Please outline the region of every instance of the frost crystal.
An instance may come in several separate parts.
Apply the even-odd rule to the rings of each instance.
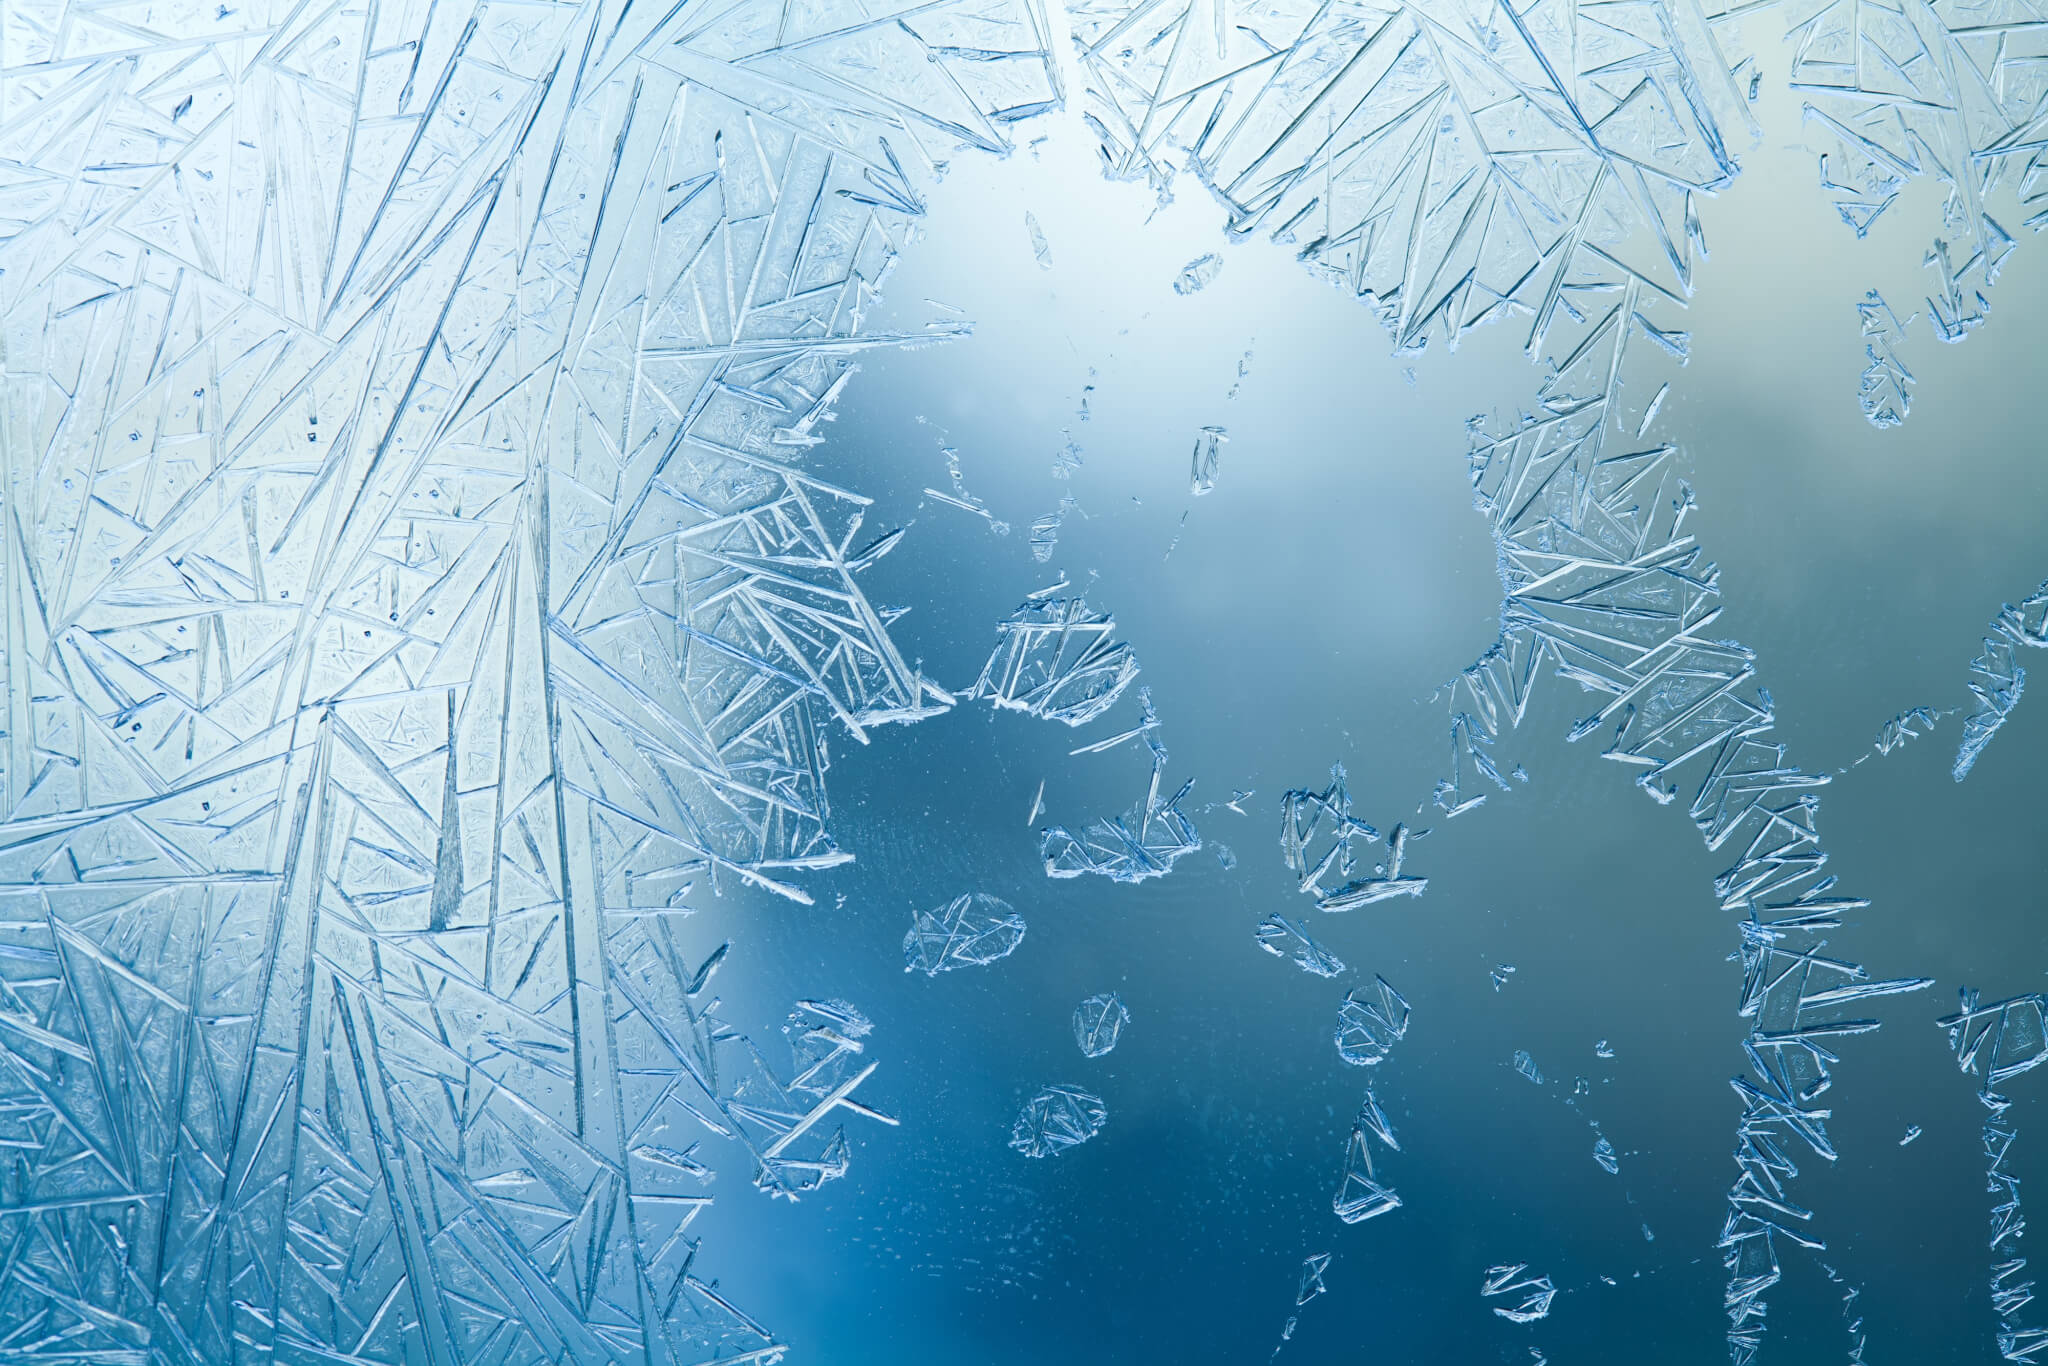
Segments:
[[[1305,925],[1288,920],[1277,913],[1272,913],[1258,927],[1254,937],[1258,946],[1277,957],[1290,958],[1303,971],[1326,978],[1337,976],[1346,970],[1343,962],[1316,943],[1308,934]]]
[[[1429,832],[1410,833],[1405,825],[1397,825],[1388,838],[1389,857],[1368,876],[1357,877],[1353,842],[1372,843],[1380,838],[1378,830],[1352,816],[1344,766],[1333,765],[1331,785],[1320,793],[1305,789],[1288,790],[1282,797],[1280,840],[1286,867],[1298,876],[1300,890],[1314,895],[1319,909],[1332,912],[1345,911],[1397,896],[1418,896],[1427,888],[1427,879],[1401,876],[1408,841]],[[1344,879],[1341,885],[1325,888],[1324,879]]]
[[[1969,687],[1978,701],[1975,710],[1964,719],[1962,739],[1953,766],[1953,777],[1958,783],[1964,780],[2019,701],[2024,689],[2027,671],[2017,663],[2015,647],[2048,648],[2048,580],[2044,582],[2018,606],[2004,604],[1983,641],[1983,652],[1970,663],[1974,678]]]
[[[1348,992],[1339,1010],[1335,1039],[1338,1055],[1347,1063],[1360,1066],[1374,1066],[1381,1062],[1395,1043],[1405,1036],[1410,1016],[1409,1004],[1384,979],[1376,976],[1372,989],[1359,988]]]
[[[1212,492],[1215,486],[1221,457],[1221,448],[1229,439],[1226,429],[1218,426],[1204,426],[1196,436],[1191,458],[1190,493],[1194,496],[1202,496]]]
[[[1053,1085],[1041,1090],[1026,1103],[1013,1126],[1009,1146],[1030,1158],[1041,1158],[1057,1154],[1088,1141],[1103,1127],[1107,1117],[1106,1109],[1101,1099],[1075,1086]]]
[[[1515,1297],[1515,1304],[1492,1306],[1496,1315],[1518,1324],[1525,1324],[1547,1317],[1556,1290],[1550,1278],[1525,1275],[1527,1264],[1493,1266],[1486,1271],[1482,1284],[1481,1293],[1483,1297]]]
[[[1304,1306],[1313,1299],[1325,1293],[1327,1288],[1323,1279],[1332,1257],[1330,1253],[1312,1254],[1305,1258],[1301,1269],[1296,1301],[1296,1307]]]
[[[1114,639],[1115,621],[1109,614],[1091,613],[1085,599],[1052,599],[1026,603],[997,628],[1002,639],[966,697],[988,699],[993,705],[1079,728],[1108,711],[1136,678],[1140,669],[1130,645]]]
[[[1006,902],[984,892],[962,894],[939,908],[918,912],[904,942],[905,971],[922,971],[929,976],[957,968],[986,965],[1009,955],[1019,946],[1026,932],[1025,920]]]
[[[1968,1074],[1981,1071],[1984,1079],[1978,1098],[1983,1109],[1982,1146],[1987,1159],[1986,1188],[1996,1202],[1991,1209],[1989,1235],[1991,1301],[2000,1322],[1995,1340],[2004,1359],[2029,1364],[2048,1346],[2048,1329],[2023,1327],[2018,1314],[2033,1298],[2034,1282],[2017,1279],[2028,1263],[2017,1254],[2026,1228],[2020,1197],[2020,1180],[2010,1161],[2018,1130],[2006,1116],[2012,1102],[1996,1088],[2048,1061],[2048,997],[2035,993],[1983,1006],[1975,989],[1962,987],[1958,1013],[1940,1019],[1960,1068]],[[1919,1134],[1916,1127],[1900,1145]]]
[[[1399,1208],[1401,1201],[1392,1189],[1379,1183],[1375,1173],[1369,1134],[1373,1126],[1363,1114],[1354,1124],[1346,1142],[1344,1163],[1339,1186],[1333,1198],[1333,1208],[1339,1219],[1348,1224],[1358,1223]]]
[[[1882,428],[1900,425],[1911,410],[1910,386],[1916,381],[1896,355],[1912,316],[1902,322],[1875,289],[1857,306],[1868,363],[1861,376],[1859,398],[1863,413],[1873,426]]]
[[[1208,253],[1186,264],[1173,281],[1173,288],[1177,294],[1186,295],[1197,292],[1211,283],[1222,270],[1224,262],[1220,254]]]
[[[1112,992],[1090,997],[1075,1008],[1073,1019],[1073,1031],[1077,1043],[1084,1055],[1092,1058],[1106,1055],[1116,1047],[1124,1027],[1130,1022],[1130,1013],[1118,994]]]

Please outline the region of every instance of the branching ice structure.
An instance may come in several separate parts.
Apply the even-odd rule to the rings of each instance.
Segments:
[[[2018,1280],[2027,1263],[2017,1252],[2026,1227],[2019,1196],[2019,1178],[2007,1164],[2017,1132],[2006,1116],[2012,1102],[1997,1089],[2011,1078],[2048,1062],[2047,997],[2031,994],[1987,1005],[1980,1004],[1978,992],[1964,986],[1960,991],[1959,1012],[1940,1020],[1963,1072],[1984,1075],[1978,1098],[1987,1111],[1981,1135],[1987,1161],[1986,1190],[2000,1201],[1991,1209],[1988,1245],[1991,1254],[1990,1287],[1992,1304],[2000,1322],[1995,1339],[2003,1359],[2032,1364],[2040,1352],[2048,1351],[2048,1329],[2022,1327],[2018,1314],[2033,1297],[2034,1282]]]
[[[1492,1306],[1495,1314],[1516,1324],[1525,1324],[1547,1317],[1556,1291],[1551,1278],[1526,1275],[1527,1264],[1513,1264],[1490,1267],[1482,1280],[1481,1293],[1483,1297],[1513,1297],[1510,1304]]]
[[[1991,625],[1991,634],[1983,638],[1983,652],[1970,663],[1975,680],[1969,685],[1978,702],[1963,724],[1963,734],[1952,770],[1955,781],[1963,781],[2019,701],[2025,685],[2026,671],[2017,661],[2015,647],[2048,648],[2048,580],[2017,606],[2004,603]]]
[[[1857,306],[1868,362],[1860,378],[1859,401],[1866,419],[1874,426],[1882,428],[1900,425],[1911,412],[1911,387],[1916,381],[1897,354],[1912,315],[1902,322],[1878,292],[1872,289]]]
[[[1808,129],[1831,149],[1821,157],[1821,185],[1860,238],[1916,175],[1934,175],[1947,189],[1941,234],[1934,237],[1924,262],[1937,276],[1927,307],[1936,337],[1957,342],[1983,322],[1989,306],[1984,297],[2014,241],[1986,206],[2001,181],[2013,180],[2028,227],[2048,224],[2048,144],[2040,133],[2048,116],[2048,91],[2036,77],[2043,55],[2038,14],[2031,4],[1993,13],[1968,6],[1934,6],[1914,0],[1795,0],[1786,7],[1794,50],[1791,84],[1804,97]]]
[[[695,1132],[750,1146],[763,1185],[792,1196],[843,1167],[845,1147],[820,1127],[872,1065],[804,1043],[805,1086],[784,1088],[713,1014],[673,929],[693,881],[733,877],[802,900],[797,875],[845,860],[828,833],[828,728],[858,738],[950,703],[901,656],[856,576],[895,542],[862,529],[865,500],[804,466],[860,351],[948,333],[874,334],[863,317],[942,150],[1007,147],[1009,124],[1060,99],[1043,12],[1028,0],[874,8],[853,21],[748,1],[716,10],[620,3],[162,6],[125,10],[111,27],[73,6],[22,0],[5,6],[0,335],[0,873],[20,1034],[6,1042],[2,1085],[47,1122],[10,1151],[4,1261],[0,1322],[20,1360],[193,1363],[345,1356],[359,1362],[774,1360],[780,1346],[697,1274],[689,1223],[703,1204]]]

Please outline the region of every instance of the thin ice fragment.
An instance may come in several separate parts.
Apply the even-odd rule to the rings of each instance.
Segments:
[[[1025,217],[1025,223],[1035,259],[1041,269],[1051,270],[1053,266],[1052,252],[1040,224],[1034,213],[1027,211]]]
[[[1268,953],[1291,960],[1304,971],[1322,977],[1335,977],[1346,970],[1343,962],[1316,943],[1309,935],[1304,924],[1288,920],[1276,912],[1268,915],[1255,932],[1255,942]]]
[[[1596,1045],[1595,1052],[1597,1057],[1604,1059],[1612,1059],[1615,1055],[1614,1051],[1608,1040],[1602,1039]]]
[[[1106,1107],[1100,1098],[1078,1087],[1070,1085],[1050,1085],[1041,1090],[1026,1103],[1013,1125],[1009,1146],[1031,1159],[1053,1156],[1086,1142],[1102,1129],[1107,1117]]]
[[[1519,1325],[1546,1318],[1556,1291],[1550,1277],[1526,1276],[1527,1263],[1490,1267],[1483,1278],[1481,1293],[1484,1298],[1505,1297],[1513,1301],[1512,1305],[1494,1305],[1493,1313]]]
[[[1188,295],[1203,289],[1217,277],[1224,265],[1222,255],[1212,252],[1203,255],[1191,261],[1180,270],[1173,283],[1174,292],[1183,295]]]
[[[1496,993],[1502,990],[1507,983],[1509,977],[1516,972],[1515,966],[1510,964],[1498,964],[1489,972]]]
[[[1196,436],[1191,459],[1190,492],[1193,496],[1203,496],[1213,491],[1218,473],[1222,445],[1229,441],[1227,430],[1219,426],[1203,426]]]
[[[1871,425],[1881,428],[1897,426],[1910,414],[1912,385],[1917,381],[1898,357],[1898,350],[1904,339],[1905,329],[1917,314],[1902,321],[1874,288],[1857,306],[1868,362],[1861,376],[1859,398],[1862,411]]]
[[[1376,1179],[1370,1146],[1369,1127],[1362,1119],[1353,1125],[1346,1143],[1344,1163],[1339,1186],[1333,1198],[1333,1210],[1345,1224],[1355,1224],[1399,1208],[1401,1201],[1392,1188],[1380,1184]]]
[[[1525,1050],[1516,1050],[1513,1055],[1512,1064],[1515,1070],[1533,1083],[1542,1084],[1544,1080],[1543,1075],[1530,1054]]]
[[[1978,701],[1975,709],[1963,722],[1963,735],[1953,767],[1954,781],[1964,780],[2019,701],[2025,686],[2026,670],[2018,664],[2015,647],[2048,648],[2048,580],[2017,606],[2004,603],[1983,642],[1983,652],[1970,663],[1973,679],[1969,688]]]
[[[1339,1056],[1347,1063],[1359,1066],[1376,1066],[1407,1032],[1411,1008],[1397,991],[1381,977],[1375,976],[1372,988],[1356,988],[1348,992],[1339,1010],[1335,1041]]]
[[[1130,1013],[1118,994],[1111,992],[1090,997],[1075,1008],[1073,1019],[1073,1030],[1077,1043],[1084,1055],[1092,1058],[1106,1055],[1116,1047],[1124,1027],[1130,1022]]]
[[[1602,1136],[1596,1139],[1592,1155],[1596,1163],[1612,1175],[1618,1173],[1619,1165],[1617,1154],[1610,1141],[1606,1137]]]
[[[1922,1134],[1921,1126],[1913,1125],[1908,1127],[1904,1135],[1899,1141],[1898,1146],[1903,1147],[1910,1144]]]
[[[922,971],[929,976],[964,967],[986,965],[1009,955],[1021,943],[1027,929],[1024,920],[1007,902],[984,892],[966,893],[935,909],[918,912],[904,941],[905,971]]]
[[[2019,1130],[2008,1115],[2013,1102],[1999,1089],[2004,1083],[2048,1062],[2048,996],[2033,993],[1985,1005],[1976,990],[1966,986],[1959,989],[1959,1011],[1939,1020],[1962,1071],[1984,1076],[1977,1098],[1985,1113],[1980,1137],[1986,1160],[1986,1190],[1995,1202],[1990,1211],[1987,1245],[1991,1255],[1990,1291],[1999,1322],[1996,1340],[2004,1359],[2031,1364],[2048,1345],[2048,1329],[2024,1327],[2018,1314],[2033,1297],[2034,1282],[2014,1280],[2027,1264],[2017,1255],[2027,1226],[2020,1199],[2020,1179],[2010,1161]]]
[[[1325,1293],[1327,1288],[1323,1278],[1333,1255],[1326,1252],[1307,1256],[1301,1268],[1296,1300],[1296,1307],[1305,1306],[1313,1299]]]

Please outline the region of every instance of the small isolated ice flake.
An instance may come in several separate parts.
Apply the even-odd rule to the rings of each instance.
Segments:
[[[1496,994],[1507,984],[1508,977],[1516,972],[1516,968],[1509,964],[1500,964],[1491,970],[1490,975]]]
[[[1035,258],[1040,269],[1051,270],[1053,266],[1052,253],[1041,226],[1034,213],[1027,211],[1025,215],[1025,223]]]
[[[1609,1140],[1602,1136],[1597,1139],[1593,1149],[1593,1158],[1602,1168],[1611,1174],[1618,1174],[1619,1163],[1615,1150]]]
[[[1515,1070],[1533,1083],[1542,1084],[1544,1079],[1537,1065],[1530,1054],[1525,1050],[1516,1050],[1513,1055],[1512,1064]]]
[[[1655,1234],[1645,1221],[1641,1226],[1641,1231],[1646,1242],[1655,1242]]]
[[[1346,970],[1343,962],[1314,942],[1302,924],[1290,921],[1277,913],[1272,913],[1259,925],[1255,937],[1259,947],[1278,957],[1289,958],[1304,971],[1323,977],[1335,977]]]
[[[1051,473],[1055,478],[1068,479],[1083,466],[1083,448],[1067,433],[1067,439],[1054,455]],[[1084,396],[1080,419],[1088,420],[1086,405],[1087,401]]]
[[[1327,1252],[1311,1255],[1305,1258],[1301,1268],[1296,1301],[1296,1307],[1305,1306],[1311,1300],[1327,1292],[1323,1277],[1333,1255]]]
[[[1394,1043],[1405,1037],[1411,1010],[1403,997],[1381,977],[1375,976],[1373,987],[1352,989],[1340,1006],[1335,1036],[1337,1051],[1344,1062],[1358,1066],[1374,1066],[1384,1059]]]
[[[1376,1181],[1366,1125],[1362,1120],[1354,1124],[1346,1143],[1345,1161],[1339,1187],[1333,1198],[1333,1210],[1344,1223],[1353,1224],[1375,1217],[1400,1207],[1401,1202],[1396,1192]]]
[[[1596,1057],[1604,1059],[1612,1059],[1615,1055],[1614,1050],[1608,1040],[1602,1039],[1596,1045],[1595,1049]]]
[[[1901,320],[1874,288],[1856,306],[1866,347],[1867,364],[1861,376],[1859,394],[1861,409],[1871,425],[1882,428],[1900,425],[1910,413],[1912,385],[1917,381],[1896,354],[1905,337],[1905,329],[1917,315]]]
[[[1983,652],[1972,661],[1970,689],[1978,703],[1963,724],[1963,735],[1953,767],[1954,781],[1963,781],[2022,696],[2027,671],[2018,664],[2014,646],[2048,648],[2048,580],[2044,582],[2018,606],[2004,604],[1983,641]]]
[[[1922,1131],[1919,1125],[1911,1125],[1907,1130],[1904,1135],[1899,1141],[1898,1146],[1903,1147],[1909,1145],[1921,1135]]]
[[[1226,871],[1234,869],[1237,865],[1237,857],[1232,849],[1227,845],[1219,843],[1214,846],[1214,851],[1220,866]]]
[[[1191,457],[1190,492],[1192,496],[1203,496],[1213,491],[1219,470],[1221,446],[1229,441],[1227,429],[1220,426],[1203,426],[1196,436]]]
[[[930,976],[956,968],[985,965],[1009,955],[1021,942],[1027,929],[1024,920],[1007,902],[986,893],[975,892],[962,895],[940,907],[918,913],[904,943],[906,971],[919,970]]]
[[[1214,280],[1220,272],[1224,264],[1222,256],[1212,252],[1196,258],[1183,267],[1173,282],[1175,292],[1182,295],[1189,295],[1202,289]]]
[[[1493,1306],[1493,1313],[1514,1323],[1526,1324],[1546,1317],[1556,1291],[1550,1277],[1526,1276],[1527,1264],[1497,1265],[1488,1269],[1482,1283],[1481,1293],[1483,1297],[1511,1297],[1515,1304]]]
[[[1100,1098],[1078,1087],[1069,1085],[1051,1085],[1042,1089],[1026,1103],[1014,1123],[1009,1146],[1029,1158],[1045,1158],[1086,1142],[1102,1129],[1107,1117],[1106,1107]]]
[[[1108,1054],[1115,1048],[1123,1030],[1130,1020],[1130,1013],[1118,994],[1111,992],[1092,996],[1076,1007],[1073,1016],[1073,1030],[1077,1043],[1084,1055],[1093,1058]]]

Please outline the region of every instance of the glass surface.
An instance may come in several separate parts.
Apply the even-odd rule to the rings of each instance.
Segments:
[[[2044,1139],[2048,702],[2025,700],[2026,668],[2048,663],[2048,475],[2037,413],[2048,270],[2048,13],[2023,3],[1634,0],[772,3],[0,0],[0,1356],[19,1363],[819,1363],[2048,1361],[2023,1233]]]

